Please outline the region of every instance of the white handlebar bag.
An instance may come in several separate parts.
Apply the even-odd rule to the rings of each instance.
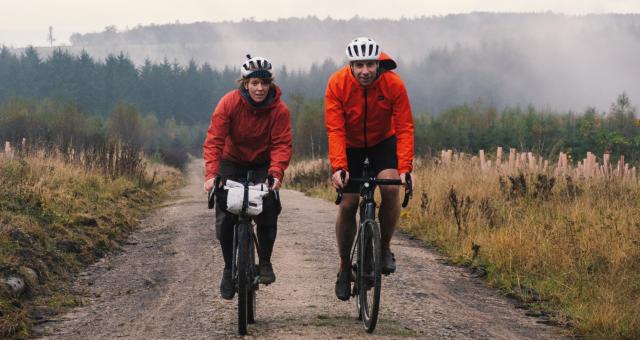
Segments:
[[[231,180],[227,180],[224,188],[228,191],[227,200],[227,211],[234,214],[239,215],[242,210],[244,198],[244,185],[240,183]],[[248,187],[248,203],[246,211],[246,215],[254,216],[259,215],[263,209],[263,197],[269,193],[268,187],[264,184],[254,185]]]

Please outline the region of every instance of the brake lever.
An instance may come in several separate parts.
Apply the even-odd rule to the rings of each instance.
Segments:
[[[409,201],[412,197],[413,192],[411,175],[410,173],[406,173],[405,180],[405,192],[404,199],[402,203],[402,208],[406,208],[409,202]]]
[[[341,188],[336,188],[337,197],[335,201],[335,204],[338,205],[341,203],[343,196],[343,189]],[[346,173],[344,170],[340,170],[341,174],[340,172],[341,181],[344,185],[344,182],[346,178]]]
[[[280,200],[279,194],[279,190],[274,190],[273,187],[275,183],[275,179],[272,175],[268,175],[267,177],[268,189],[273,192],[273,193],[277,202],[278,201]]]
[[[217,175],[214,180],[214,184],[212,188],[208,193],[208,209],[213,209],[215,205],[215,192],[218,188],[219,184],[221,180],[221,176]]]
[[[214,190],[216,189],[211,189],[208,193],[208,209],[213,209],[215,205],[215,197]]]
[[[272,189],[275,182],[275,180],[273,176],[272,175],[268,175],[267,177],[268,189],[270,190],[274,190]]]

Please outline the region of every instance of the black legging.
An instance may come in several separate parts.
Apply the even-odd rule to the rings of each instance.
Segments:
[[[271,262],[271,257],[277,233],[277,225],[257,225],[257,235],[259,246],[258,256],[261,263],[267,262]],[[229,228],[225,226],[222,228],[221,232],[217,233],[221,246],[226,269],[230,269],[231,267],[233,253],[233,225]]]

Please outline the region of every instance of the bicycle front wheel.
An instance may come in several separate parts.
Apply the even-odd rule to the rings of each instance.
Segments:
[[[248,307],[250,307],[248,301],[250,297],[251,284],[250,279],[250,260],[249,256],[250,244],[249,225],[245,223],[240,223],[238,226],[238,233],[237,270],[238,303],[238,331],[240,335],[246,335],[247,331],[248,315]]]
[[[255,248],[252,235],[249,239],[249,266],[250,270],[249,275],[249,285],[247,302],[248,304],[247,309],[248,313],[247,316],[247,320],[249,324],[254,324],[256,315],[256,306],[257,280],[258,272],[257,268],[255,264]]]
[[[365,220],[361,226],[360,235],[358,245],[358,272],[357,276],[359,291],[358,300],[359,313],[362,318],[366,331],[370,333],[374,331],[377,322],[380,303],[381,283],[381,256],[380,231],[378,223],[374,220]]]

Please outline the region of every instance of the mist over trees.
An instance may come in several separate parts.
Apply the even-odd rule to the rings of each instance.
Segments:
[[[77,56],[59,48],[46,58],[42,58],[34,48],[28,48],[19,56],[4,47],[0,50],[0,140],[19,144],[23,138],[52,147],[56,146],[66,150],[73,141],[73,147],[80,148],[109,136],[143,149],[149,154],[157,154],[166,162],[181,166],[186,160],[186,152],[199,154],[213,109],[223,95],[234,88],[240,72],[237,68],[212,69],[208,64],[198,65],[192,61],[185,65],[165,60],[161,63],[146,62],[138,67],[125,54],[109,55],[105,60],[96,60],[85,52]],[[294,89],[285,93],[293,102],[292,113],[301,115],[299,132],[311,136],[308,154],[320,156],[326,149],[323,121],[322,99],[306,97],[301,93],[311,93],[310,87],[321,87],[337,66],[331,62],[311,68],[308,72],[288,72],[282,68],[279,79],[284,89]],[[85,129],[98,131],[99,138],[93,139],[84,134]],[[306,155],[306,149],[305,138],[298,148],[302,155]]]
[[[71,38],[72,45],[64,48],[77,56],[84,50],[99,60],[122,51],[139,67],[147,60],[161,64],[165,58],[185,66],[192,59],[198,64],[207,63],[218,70],[239,65],[247,53],[269,57],[280,72],[284,65],[289,72],[308,71],[314,63],[321,66],[327,59],[338,65],[344,64],[344,45],[352,38],[365,35],[375,38],[387,53],[398,60],[398,71],[406,81],[415,110],[436,113],[452,105],[472,104],[478,100],[501,107],[534,104],[556,110],[581,110],[593,106],[603,111],[616,96],[626,90],[631,98],[640,98],[640,88],[637,84],[640,72],[640,15],[615,14],[575,16],[548,13],[520,14],[471,13],[465,14],[395,20],[374,20],[355,17],[349,20],[320,19],[313,17],[258,22],[251,20],[235,22],[152,25],[125,29],[111,26],[98,33],[74,34]],[[309,88],[306,97],[317,97],[325,89],[323,85]],[[37,48],[42,56],[48,56],[52,50],[48,48]]]
[[[422,154],[436,153],[443,147],[470,152],[502,146],[535,151],[549,157],[562,150],[583,158],[585,152],[624,154],[636,160],[640,157],[640,129],[633,101],[640,97],[640,15],[603,15],[571,16],[551,14],[506,14],[475,13],[440,17],[394,20],[294,18],[262,22],[247,20],[239,22],[151,25],[122,30],[112,26],[99,33],[74,34],[71,47],[10,49],[0,48],[0,104],[14,98],[55,98],[72,103],[80,111],[108,119],[116,112],[136,112],[144,123],[138,133],[157,140],[145,146],[146,150],[190,150],[197,153],[214,107],[224,94],[235,87],[244,53],[266,56],[274,62],[276,81],[281,87],[292,114],[295,154],[302,157],[325,155],[327,146],[323,120],[323,99],[327,78],[344,64],[343,51],[346,41],[356,36],[367,35],[375,38],[399,64],[397,71],[405,81],[410,96],[416,122],[416,150]],[[4,129],[3,133],[19,139],[16,130]],[[123,128],[133,124],[120,116]],[[148,132],[155,127],[165,132],[158,134]]]
[[[138,67],[124,54],[110,55],[103,61],[94,59],[85,52],[78,57],[60,49],[44,60],[35,49],[28,49],[21,55],[15,55],[6,47],[0,50],[0,103],[10,103],[0,109],[0,138],[18,143],[23,137],[65,145],[70,137],[78,143],[87,139],[77,131],[80,126],[99,126],[98,130],[132,144],[140,145],[150,154],[157,154],[177,164],[186,161],[185,152],[199,154],[214,106],[225,93],[236,87],[239,70],[230,68],[216,70],[207,64],[199,65],[192,61],[185,65],[172,62],[153,63],[149,61]],[[434,114],[414,110],[416,129],[416,151],[420,154],[437,154],[441,149],[450,148],[470,152],[502,146],[534,151],[552,159],[560,150],[582,158],[586,152],[624,154],[633,161],[640,159],[640,123],[637,119],[637,111],[628,94],[624,92],[610,99],[612,103],[605,113],[592,107],[581,110],[558,111],[535,105],[499,107],[480,100],[467,104],[450,106]],[[339,66],[330,61],[312,66],[308,71],[281,69],[277,78],[291,112],[295,155],[299,157],[322,157],[327,152],[327,139],[324,124],[323,91],[326,79]],[[94,115],[93,125],[74,124],[79,116]],[[26,98],[36,101],[16,106],[16,98]],[[47,119],[48,108],[55,115],[63,118]],[[38,114],[24,116],[24,111]],[[431,56],[442,59],[446,54]],[[46,98],[54,98],[53,106]],[[63,122],[52,126],[52,122]]]
[[[185,65],[165,60],[160,63],[153,63],[148,60],[137,67],[130,58],[122,53],[108,56],[103,60],[95,59],[84,50],[78,57],[63,49],[57,49],[46,59],[40,56],[35,48],[28,48],[20,55],[13,54],[8,48],[4,47],[0,49],[0,103],[13,96],[24,98],[53,98],[58,97],[73,101],[88,112],[104,116],[108,114],[119,101],[133,104],[143,112],[152,112],[161,121],[171,118],[190,124],[207,124],[216,104],[225,93],[237,87],[236,80],[241,76],[238,68],[214,69],[208,64],[199,65],[192,61]],[[326,62],[321,65],[314,65],[307,71],[288,72],[285,68],[280,69],[276,81],[282,87],[287,98],[292,94],[308,98],[323,98],[327,78],[338,68],[333,62]]]

